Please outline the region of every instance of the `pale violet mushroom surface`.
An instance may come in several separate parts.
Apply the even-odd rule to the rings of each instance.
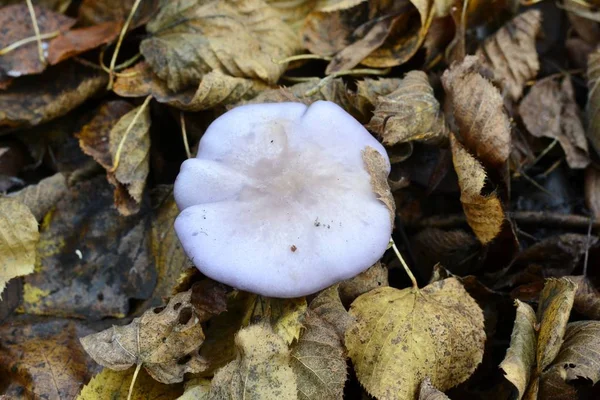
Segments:
[[[333,102],[319,101],[307,106],[299,102],[244,105],[233,109],[213,121],[201,139],[197,156],[184,162],[175,183],[174,195],[181,212],[175,222],[175,229],[186,253],[201,272],[211,278],[236,288],[267,296],[287,298],[308,295],[360,273],[376,262],[386,250],[392,229],[390,210],[374,193],[372,176],[366,171],[365,151],[379,152],[385,178],[389,172],[389,160],[383,147],[360,123]]]

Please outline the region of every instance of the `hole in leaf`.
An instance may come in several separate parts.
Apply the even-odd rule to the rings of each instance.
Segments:
[[[190,354],[189,354],[182,357],[177,360],[177,364],[180,365],[186,364],[192,358]]]
[[[181,306],[182,304],[179,302],[174,305],[174,310],[178,310]]]
[[[190,307],[186,307],[182,309],[181,310],[179,314],[178,322],[183,325],[187,324],[190,319],[191,319],[192,315],[192,308]]]
[[[166,308],[163,306],[161,307],[157,307],[153,309],[153,312],[156,314],[158,314],[164,310]]]

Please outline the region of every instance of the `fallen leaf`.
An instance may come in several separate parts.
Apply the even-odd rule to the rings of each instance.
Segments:
[[[536,359],[536,350],[537,346],[536,329],[537,321],[535,312],[529,305],[516,299],[516,315],[511,336],[511,342],[503,361],[499,366],[503,371],[506,379],[516,387],[518,394],[517,399],[520,400],[524,394],[531,377],[532,372]]]
[[[281,19],[277,11],[260,0],[226,1],[212,1],[202,4],[189,0],[180,2],[170,2],[161,9],[154,19],[147,24],[147,30],[151,36],[141,42],[140,51],[158,76],[165,81],[170,90],[178,91],[187,87],[199,85],[203,77],[212,70],[220,70],[231,76],[261,79],[270,84],[276,83],[286,68],[286,64],[277,64],[273,62],[296,54],[301,49],[294,33]]]
[[[428,376],[421,382],[418,400],[451,400],[445,394],[433,386]]]
[[[588,278],[582,275],[583,276],[570,276],[567,278],[577,285],[577,289],[575,295],[573,305],[574,310],[592,320],[600,320],[600,293]]]
[[[13,278],[26,275],[33,272],[36,258],[36,246],[40,236],[38,230],[38,225],[36,219],[26,205],[15,199],[0,197],[0,259],[2,259],[0,266],[0,294],[3,291],[8,281]]]
[[[0,80],[19,77],[25,75],[38,74],[45,70],[46,64],[40,60],[37,41],[32,41],[0,56]],[[0,50],[27,38],[36,37],[31,16],[28,7],[25,3],[23,3],[4,7],[0,9],[0,24],[3,28],[0,37]],[[66,32],[75,24],[76,20],[42,7],[34,6],[38,28],[41,35],[45,34]],[[43,45],[48,45],[47,41],[43,41]]]
[[[458,181],[461,191],[461,195],[460,199],[469,225],[481,243],[485,245],[491,241],[500,233],[504,220],[504,213],[500,201],[494,192],[486,196],[481,194],[483,188],[485,183],[486,173],[483,167],[478,160],[469,153],[457,140],[452,133],[450,137],[454,167],[458,177]]]
[[[38,254],[35,272],[25,278],[24,297],[20,310],[25,313],[86,318],[93,320],[111,316],[124,317],[130,310],[130,299],[144,299],[149,297],[156,282],[156,275],[150,248],[150,218],[148,214],[127,218],[122,218],[114,208],[111,187],[101,175],[73,185],[45,218],[41,227],[40,239],[36,250]]]
[[[541,10],[532,9],[520,14],[506,24],[493,35],[487,38],[476,54],[484,57],[484,65],[488,66],[494,73],[494,78],[502,81],[503,88],[512,100],[516,101],[521,97],[525,83],[536,76],[539,69],[539,62],[536,47],[536,37],[539,33],[542,20]]]
[[[347,330],[356,322],[355,318],[348,313],[342,303],[339,293],[338,286],[334,285],[320,292],[318,296],[311,301],[310,308],[312,310],[335,329],[339,337],[344,341]]]
[[[83,388],[79,394],[77,400],[123,399],[128,398],[130,384],[133,378],[134,372],[134,368],[121,371],[114,371],[105,367],[101,372],[94,376]],[[181,395],[183,391],[181,385],[168,385],[155,381],[146,371],[141,370],[137,376],[132,390],[130,400],[137,400],[162,399],[168,400],[176,398]]]
[[[433,384],[441,390],[446,390],[466,380],[474,371],[482,359],[485,339],[483,313],[477,304],[468,294],[456,279],[450,278],[432,284],[422,289],[409,288],[401,290],[389,287],[375,289],[357,298],[351,306],[350,313],[357,318],[357,324],[346,332],[346,346],[360,382],[370,394],[380,399],[413,399],[418,393],[420,382],[429,375]]]
[[[192,290],[175,295],[165,307],[160,307],[148,310],[140,317],[133,320],[130,324],[123,326],[114,326],[110,329],[81,338],[81,343],[86,352],[100,365],[118,371],[127,369],[136,364],[142,364],[146,371],[157,381],[168,384],[182,382],[185,372],[198,373],[205,369],[206,364],[198,354],[198,350],[204,339],[204,334],[200,323],[206,321],[206,315],[199,313],[190,302]]]
[[[306,299],[304,297],[298,298],[281,299],[277,298],[263,298],[262,296],[252,295],[253,299],[250,303],[251,305],[248,309],[249,313],[244,321],[244,325],[256,321],[264,320],[269,322],[271,327],[275,333],[282,337],[288,345],[298,339],[302,326],[301,319],[305,312],[307,307]]]
[[[192,379],[185,381],[185,389],[183,395],[177,398],[177,400],[207,400],[210,392],[210,388],[211,382],[209,379],[201,378],[192,378]]]
[[[64,13],[69,6],[72,0],[32,0],[32,4],[37,6],[46,8],[57,12]],[[2,0],[2,4],[5,5],[17,4],[22,3],[22,0]]]
[[[283,339],[278,335],[267,325],[260,324],[250,326],[238,332],[235,339],[235,345],[237,349],[237,355],[236,359],[217,372],[214,377],[208,398],[212,400],[229,398],[234,399],[248,398],[257,399],[279,399],[284,400],[297,398],[296,377],[290,365],[290,357],[288,348]]]
[[[74,399],[81,388],[99,368],[83,350],[76,339],[80,335],[90,334],[95,331],[80,321],[54,318],[33,318],[29,315],[10,318],[4,325],[0,325],[0,335],[2,342],[0,349],[0,376],[2,376],[2,394],[11,399]]]
[[[339,283],[339,297],[343,303],[348,305],[359,296],[373,289],[384,286],[389,286],[388,277],[388,268],[380,262],[377,263],[353,278],[348,279]]]
[[[367,171],[370,177],[370,183],[372,191],[376,198],[382,203],[383,203],[389,212],[392,225],[394,221],[396,208],[394,199],[387,180],[389,168],[388,163],[378,151],[371,147],[368,146],[362,150],[362,158],[365,170]]]
[[[381,137],[384,145],[389,146],[404,142],[411,141],[439,142],[445,139],[446,130],[444,128],[443,114],[440,113],[440,107],[426,74],[421,71],[410,71],[402,80],[398,88],[387,96],[378,98],[372,119],[366,127]]]
[[[600,153],[600,78],[600,48],[589,54],[587,66],[587,75],[588,81],[587,85],[588,89],[587,116],[588,127],[587,132],[587,136],[597,153]]]
[[[114,22],[108,22],[84,28],[74,29],[64,33],[51,41],[48,47],[47,61],[50,65],[54,65],[69,58],[95,48],[112,41],[117,38],[121,30],[121,24]]]
[[[87,99],[105,88],[107,81],[107,75],[72,62],[67,62],[50,68],[40,76],[26,76],[15,81],[8,90],[0,91],[0,127],[30,127],[46,122],[64,115],[81,104]],[[40,80],[44,81],[44,85],[40,85]]]
[[[465,145],[484,165],[488,165],[494,168],[501,168],[508,158],[510,151],[510,123],[504,109],[502,97],[496,88],[485,78],[479,72],[479,66],[477,57],[467,56],[461,64],[454,64],[442,75],[442,83],[452,105],[452,113],[462,141]]]
[[[528,131],[535,137],[547,137],[558,140],[565,153],[567,162],[572,169],[585,168],[590,162],[588,152],[588,146],[584,128],[580,118],[580,111],[575,101],[573,88],[570,78],[556,79],[551,77],[538,81],[530,90],[519,105],[519,113]]]
[[[65,176],[59,172],[54,175],[44,179],[35,185],[31,185],[19,191],[10,194],[9,197],[14,198],[29,208],[37,221],[41,221],[49,210],[63,197],[68,190]]]
[[[108,22],[124,22],[128,17],[136,0],[83,0],[78,9],[78,20],[85,25],[96,25]],[[139,3],[137,10],[133,16],[132,23],[130,29],[140,26],[146,23],[158,8],[160,0],[146,0]]]

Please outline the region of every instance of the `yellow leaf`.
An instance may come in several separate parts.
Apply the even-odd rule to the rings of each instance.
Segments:
[[[454,167],[458,177],[458,181],[461,192],[460,200],[469,225],[481,243],[486,244],[492,240],[500,233],[504,220],[504,213],[500,201],[495,193],[485,196],[481,194],[483,188],[485,183],[486,173],[483,167],[476,158],[471,155],[458,141],[452,133],[450,139]]]
[[[0,198],[0,294],[2,293],[8,281],[13,278],[26,275],[34,272],[36,253],[36,246],[39,239],[38,223],[28,207],[17,200],[9,198]]]
[[[127,399],[130,385],[134,372],[134,368],[121,371],[114,371],[106,368],[91,379],[91,380],[81,391],[76,400]],[[148,400],[153,399],[168,400],[177,399],[182,392],[182,385],[168,385],[160,383],[154,380],[142,369],[138,375],[131,396],[131,400]]]
[[[236,359],[217,372],[213,379],[209,398],[213,400],[222,399],[270,399],[289,400],[297,398],[296,378],[290,365],[289,350],[282,338],[274,332],[268,325],[260,324],[241,329],[236,336],[235,343],[238,353]]]
[[[474,371],[482,359],[485,339],[483,312],[456,279],[450,278],[429,285],[420,290],[409,288],[401,290],[389,287],[376,289],[361,296],[353,302],[349,312],[357,318],[357,324],[346,332],[346,346],[360,382],[370,394],[380,399],[415,399],[423,379],[430,377],[432,384],[441,390],[446,390],[466,380]]]

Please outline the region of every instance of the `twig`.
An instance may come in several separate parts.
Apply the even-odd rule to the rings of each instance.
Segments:
[[[192,157],[189,146],[187,135],[185,120],[184,113],[180,111],[180,121],[183,140],[184,145],[188,160],[189,159],[193,158]]]
[[[0,56],[3,56],[20,47],[31,42],[39,40],[38,38],[43,40],[47,39],[51,39],[58,36],[60,34],[60,30],[48,33],[42,34],[38,37],[39,36],[34,36],[22,39],[11,44],[4,48],[0,50]]]
[[[592,225],[593,221],[593,217],[591,216],[590,215],[588,226],[587,239],[585,255],[584,260],[583,275],[587,277],[588,260],[590,244],[591,236]]]
[[[41,63],[45,65],[46,61],[42,44],[42,40],[38,25],[34,7],[31,0],[26,0],[28,8],[32,21],[34,31],[37,42],[38,48],[38,55]]]
[[[395,253],[402,265],[405,271],[409,277],[412,283],[414,289],[418,291],[419,290],[417,282],[415,277],[406,263],[404,259],[398,249],[393,239],[391,237],[390,239],[390,243]]]
[[[276,64],[283,64],[288,63],[293,61],[306,60],[310,60],[312,59],[330,61],[334,57],[315,55],[317,54],[313,54],[307,53],[309,54],[301,54],[288,57],[283,59],[277,60],[273,59],[272,61]]]
[[[117,59],[120,48],[125,35],[127,33],[129,26],[138,7],[141,1],[142,0],[136,0],[120,33],[111,61],[109,69],[109,77],[108,90],[112,90],[113,85],[114,81],[114,73]]]

